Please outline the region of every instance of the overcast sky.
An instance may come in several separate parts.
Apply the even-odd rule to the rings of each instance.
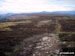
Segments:
[[[75,0],[0,0],[0,12],[6,12],[7,13],[11,12],[16,13],[24,13],[24,12],[26,13],[29,12],[27,13],[31,12],[35,12],[48,11],[50,12],[55,11],[75,11]]]

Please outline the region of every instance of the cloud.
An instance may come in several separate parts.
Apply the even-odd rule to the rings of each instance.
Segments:
[[[2,7],[0,9],[3,10],[16,12],[17,11],[27,11],[31,10],[29,11],[36,9],[38,7],[40,7],[40,5],[44,4],[44,1],[40,0],[42,1],[38,0],[39,1],[35,0],[6,0],[6,1],[2,3]]]
[[[1,9],[1,11],[12,12],[18,12],[16,13],[25,12],[34,12],[47,11],[60,11],[71,10],[71,8],[66,8],[63,6],[55,4],[49,3],[51,4],[48,3],[47,5],[47,0],[5,0],[5,1],[1,3],[0,11]]]

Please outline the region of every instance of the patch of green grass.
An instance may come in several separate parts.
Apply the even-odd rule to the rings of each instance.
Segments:
[[[60,32],[61,28],[61,24],[58,23],[56,26],[56,33],[59,32]]]
[[[3,22],[5,23],[0,23],[0,28],[2,28],[10,26],[15,26],[17,24],[13,22]]]
[[[75,34],[75,32],[56,32],[59,34]]]
[[[4,28],[0,28],[0,31],[11,31],[14,30],[8,27],[6,27]]]
[[[63,17],[63,19],[74,19],[74,17]]]

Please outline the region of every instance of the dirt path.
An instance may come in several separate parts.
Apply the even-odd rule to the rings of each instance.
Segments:
[[[13,56],[47,56],[50,55],[48,56],[52,55],[56,55],[56,51],[59,50],[59,47],[57,43],[56,42],[56,38],[58,38],[57,34],[46,34],[48,33],[44,34],[38,35],[25,39],[23,42],[22,41],[20,45],[16,46],[16,50],[13,52]]]

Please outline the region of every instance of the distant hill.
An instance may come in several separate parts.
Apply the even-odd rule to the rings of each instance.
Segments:
[[[75,15],[75,11],[59,11],[56,13],[66,14],[70,14]]]
[[[43,15],[47,14],[45,15],[51,15],[62,16],[66,16],[75,17],[75,11],[59,11],[51,12],[44,11],[40,12],[30,13],[26,13],[24,14],[35,15],[41,15],[39,14]]]
[[[38,17],[33,15],[51,15],[62,16],[66,16],[75,17],[75,11],[58,11],[52,12],[42,11],[44,12],[40,12],[30,13],[25,13],[17,14],[13,13],[1,14],[0,17],[0,22],[2,22],[10,20],[14,20],[25,19],[35,18]]]
[[[50,12],[42,11],[44,12],[32,13],[30,14],[45,14],[56,15],[61,16],[59,15],[64,16],[71,16],[75,17],[75,11],[60,11]]]
[[[1,14],[0,17],[0,22],[3,22],[8,21],[8,17],[14,14],[10,13],[6,13],[8,14]]]

